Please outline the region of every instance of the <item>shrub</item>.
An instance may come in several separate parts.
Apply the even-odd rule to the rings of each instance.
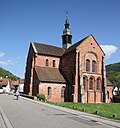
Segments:
[[[46,99],[44,94],[37,94],[37,99],[41,101],[45,101]]]
[[[118,95],[117,95],[113,97],[113,101],[116,103],[120,103],[120,94]]]

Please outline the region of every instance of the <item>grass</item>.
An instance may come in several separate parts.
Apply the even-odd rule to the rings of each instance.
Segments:
[[[50,104],[54,104],[60,106],[72,109],[80,111],[82,111],[93,114],[98,114],[96,115],[102,116],[108,118],[117,119],[115,120],[120,120],[120,103],[79,103],[65,102],[61,102],[57,103],[49,102]]]

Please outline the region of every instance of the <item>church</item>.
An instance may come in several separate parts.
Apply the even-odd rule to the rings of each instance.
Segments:
[[[94,35],[89,35],[83,39],[72,45],[72,36],[68,19],[68,16],[66,16],[63,33],[62,38],[62,48],[50,45],[40,43],[36,42],[31,42],[30,45],[27,58],[26,65],[25,74],[25,78],[24,93],[32,96],[36,96],[38,94],[44,94],[47,100],[47,101],[58,102],[71,102],[92,103],[100,103],[107,102],[107,103],[111,102],[113,97],[112,94],[113,85],[112,84],[106,77],[105,61],[105,54],[96,40],[93,36]]]

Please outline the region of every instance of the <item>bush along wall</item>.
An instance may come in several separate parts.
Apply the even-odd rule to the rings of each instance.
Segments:
[[[37,99],[41,101],[46,101],[45,95],[43,94],[37,94]]]

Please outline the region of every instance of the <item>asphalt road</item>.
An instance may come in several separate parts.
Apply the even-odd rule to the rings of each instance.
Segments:
[[[47,106],[43,104],[40,104],[39,101],[28,100],[25,98],[20,97],[19,101],[15,99],[15,96],[11,95],[2,95],[4,94],[0,95],[0,105],[6,116],[13,128],[119,128],[119,127],[104,123],[99,122],[99,120],[96,120],[98,121],[92,119],[86,118],[83,116],[69,111],[69,112],[65,110],[61,110],[57,108],[53,108],[49,105]]]

